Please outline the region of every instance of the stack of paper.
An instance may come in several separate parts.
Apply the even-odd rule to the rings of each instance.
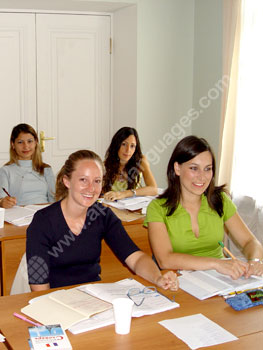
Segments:
[[[200,300],[203,300],[216,295],[222,295],[227,294],[232,292],[236,292],[249,289],[256,288],[263,286],[263,277],[253,276],[246,278],[242,277],[236,280],[234,280],[229,276],[221,274],[214,270],[208,270],[206,271],[181,271],[182,275],[178,277],[181,289],[192,295]]]
[[[128,298],[127,294],[130,288],[138,288],[141,292],[145,287],[144,285],[133,279],[126,279],[113,283],[104,283],[88,284],[77,288],[90,294],[101,298],[106,301],[111,303],[115,298],[122,297]],[[139,306],[134,305],[132,315],[134,317],[140,317],[146,315],[150,315],[179,307],[180,305],[156,291],[156,292],[147,295],[143,294],[144,299],[143,303]],[[114,318],[113,311],[112,309],[93,316],[89,319],[78,323],[68,329],[74,334],[76,334],[109,325],[114,323]]]
[[[9,209],[5,209],[5,221],[11,223],[16,226],[20,226],[29,225],[31,222],[35,213],[39,210],[49,205],[50,204],[46,204],[44,205],[28,205],[23,207],[19,206],[15,206]]]
[[[100,200],[107,205],[120,209],[126,209],[132,211],[139,210],[147,207],[151,201],[156,197],[153,196],[135,196],[137,197],[126,198],[121,200],[113,201],[109,201],[104,199]]]

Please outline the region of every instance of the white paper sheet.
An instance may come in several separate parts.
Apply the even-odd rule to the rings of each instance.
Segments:
[[[171,332],[188,345],[192,350],[197,349],[201,347],[212,346],[217,344],[221,344],[227,342],[239,339],[203,315],[201,314],[196,314],[189,316],[173,319],[160,321],[159,324],[160,324]]]

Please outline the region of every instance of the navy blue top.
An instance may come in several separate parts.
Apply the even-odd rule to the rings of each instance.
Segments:
[[[130,255],[139,249],[128,235],[117,216],[108,208],[96,203],[88,209],[86,220],[81,232],[78,236],[73,234],[70,230],[63,215],[61,207],[61,202],[59,201],[37,212],[27,230],[26,252],[28,268],[29,284],[42,284],[49,283],[51,288],[91,282],[100,280],[101,267],[100,266],[101,244],[103,238],[116,256],[123,262]]]

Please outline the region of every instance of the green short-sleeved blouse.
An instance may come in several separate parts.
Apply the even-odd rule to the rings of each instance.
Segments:
[[[198,214],[199,232],[199,236],[197,239],[192,230],[190,214],[179,204],[179,206],[171,216],[167,216],[167,207],[161,205],[165,203],[165,199],[157,199],[152,201],[147,208],[147,214],[144,224],[147,228],[149,222],[161,222],[165,223],[171,242],[174,252],[194,255],[199,256],[203,256],[219,258],[224,258],[222,250],[218,243],[218,242],[223,240],[224,234],[224,223],[235,214],[236,208],[230,198],[222,191],[223,203],[223,209],[224,213],[222,217],[219,216],[217,212],[209,207],[207,199],[205,195],[202,195],[202,200],[200,209]]]

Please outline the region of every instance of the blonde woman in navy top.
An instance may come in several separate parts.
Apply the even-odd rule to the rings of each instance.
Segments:
[[[43,290],[51,288],[91,282],[100,280],[100,265],[101,243],[103,239],[123,264],[127,265],[133,272],[154,284],[165,289],[178,290],[178,281],[174,272],[168,271],[163,275],[151,258],[137,247],[128,235],[120,221],[110,209],[97,202],[101,192],[103,176],[103,163],[97,154],[88,150],[80,150],[71,154],[58,174],[56,184],[56,202],[36,213],[27,231],[27,246],[26,251],[29,282],[32,291]]]

